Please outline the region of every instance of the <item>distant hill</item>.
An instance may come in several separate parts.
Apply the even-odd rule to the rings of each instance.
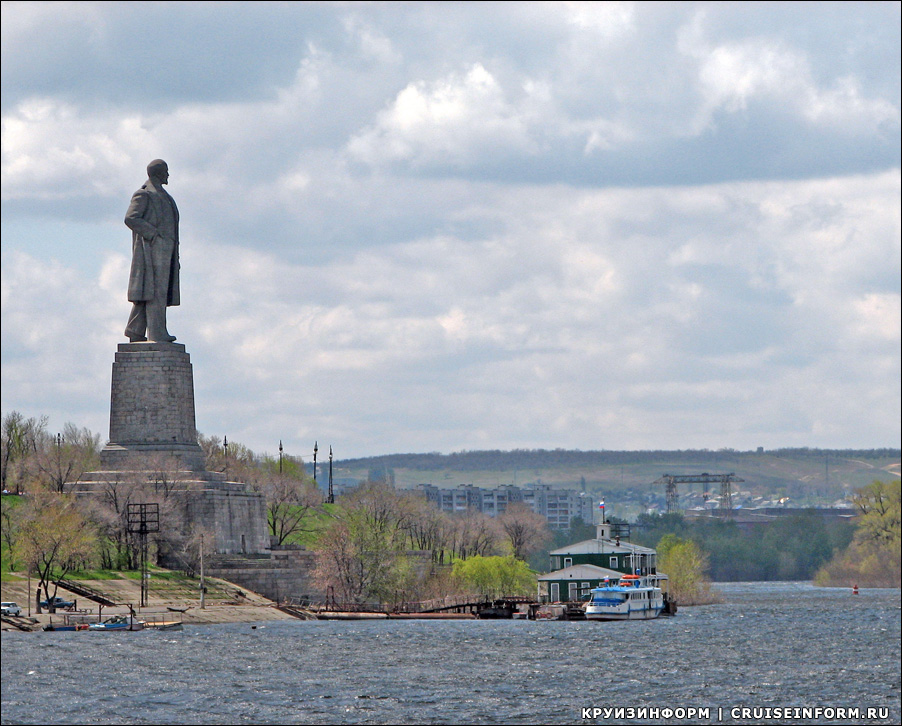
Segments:
[[[365,479],[388,479],[403,489],[425,483],[448,487],[470,484],[487,487],[511,484],[522,486],[539,483],[565,488],[575,488],[594,496],[605,496],[626,506],[631,514],[663,503],[663,488],[653,483],[665,474],[732,473],[745,481],[736,485],[736,490],[747,492],[750,497],[787,498],[793,506],[825,506],[844,498],[854,489],[877,479],[899,477],[902,449],[841,449],[784,448],[752,451],[721,450],[635,451],[525,450],[499,451],[465,451],[453,453],[397,454],[335,461],[336,476]],[[701,485],[692,485],[680,494],[702,496]]]
[[[710,450],[588,451],[556,449],[463,451],[453,453],[391,454],[364,458],[341,460],[341,465],[353,468],[370,468],[383,466],[427,471],[444,470],[471,471],[583,466],[588,465],[596,466],[671,462],[724,461],[746,459],[756,460],[763,456],[821,462],[827,459],[899,460],[902,456],[901,449],[853,449],[835,450],[804,448],[786,448],[774,450],[738,451],[732,449]]]

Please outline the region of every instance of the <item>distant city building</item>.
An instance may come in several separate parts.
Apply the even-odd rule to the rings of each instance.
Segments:
[[[504,513],[510,504],[522,503],[546,518],[550,529],[569,531],[573,518],[578,517],[590,525],[593,521],[594,509],[592,498],[584,493],[568,489],[559,489],[543,484],[521,487],[513,485],[504,485],[491,489],[470,485],[464,485],[454,488],[443,488],[430,484],[421,484],[417,486],[427,499],[443,512],[451,513],[466,512],[469,508],[495,518]]]

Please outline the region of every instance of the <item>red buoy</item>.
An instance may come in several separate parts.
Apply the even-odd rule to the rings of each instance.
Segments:
[[[852,594],[854,595],[858,595],[859,593],[858,585],[856,584],[854,584],[852,590]]]

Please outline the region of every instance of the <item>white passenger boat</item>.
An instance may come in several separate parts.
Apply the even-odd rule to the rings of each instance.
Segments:
[[[602,586],[591,590],[591,599],[586,603],[585,612],[586,620],[625,620],[658,618],[665,606],[663,591],[645,578],[635,575],[624,575],[616,585]]]

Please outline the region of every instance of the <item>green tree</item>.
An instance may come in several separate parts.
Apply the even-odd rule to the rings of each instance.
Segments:
[[[870,484],[857,490],[853,497],[853,502],[861,514],[859,528],[863,538],[879,542],[888,543],[899,542],[902,529],[902,493],[902,482],[896,480],[889,482],[876,480]]]
[[[900,480],[889,482],[875,481],[857,490],[852,499],[860,513],[858,524],[852,541],[847,548],[837,553],[831,562],[817,573],[814,583],[827,586],[858,585],[876,587],[899,587],[902,582],[902,537],[900,533]]]
[[[836,549],[845,547],[852,538],[852,526],[843,521],[829,521],[812,512],[760,523],[749,529],[742,528],[729,518],[686,519],[680,514],[640,516],[635,539],[637,543],[652,547],[667,534],[693,541],[709,556],[709,576],[716,581],[797,580],[811,579],[820,566],[829,560]]]
[[[693,540],[681,539],[671,534],[663,536],[657,547],[658,556],[657,571],[668,575],[669,592],[680,604],[702,604],[716,601],[710,590],[710,583],[707,577],[708,557]]]
[[[453,575],[463,588],[471,590],[487,600],[493,600],[503,596],[530,595],[534,594],[536,586],[536,577],[526,563],[513,557],[490,556],[486,557],[476,555],[463,560],[456,561],[453,566]]]
[[[39,578],[39,588],[43,589],[46,600],[56,596],[58,583],[68,572],[85,566],[91,559],[95,546],[95,536],[88,522],[77,507],[73,497],[47,492],[35,492],[30,495],[20,523],[16,548],[19,556],[30,572],[34,572]]]

